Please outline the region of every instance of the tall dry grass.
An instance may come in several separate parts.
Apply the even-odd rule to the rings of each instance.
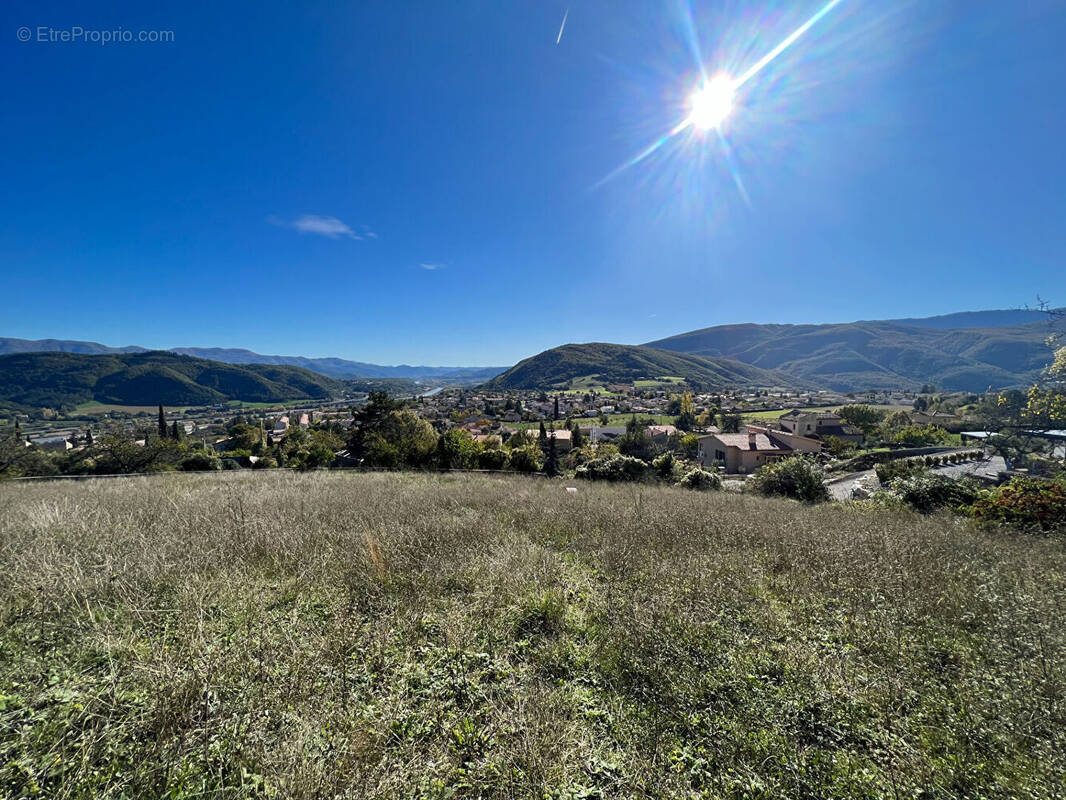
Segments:
[[[0,795],[7,797],[1062,797],[1066,768],[1064,682],[1066,550],[1061,541],[975,530],[957,519],[859,511],[652,487],[589,485],[572,496],[557,482],[516,477],[329,473],[238,473],[0,486]]]

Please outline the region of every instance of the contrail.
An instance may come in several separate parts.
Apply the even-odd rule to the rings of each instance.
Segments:
[[[568,16],[569,8],[567,8],[564,13],[564,15],[557,37],[556,44],[558,45],[560,43],[563,32]]]

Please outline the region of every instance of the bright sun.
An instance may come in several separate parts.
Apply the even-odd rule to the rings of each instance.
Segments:
[[[697,88],[690,97],[690,113],[689,120],[697,129],[710,130],[719,127],[729,115],[733,108],[735,90],[733,82],[728,76],[719,75]]]

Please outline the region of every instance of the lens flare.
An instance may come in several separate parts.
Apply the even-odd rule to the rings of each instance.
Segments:
[[[719,128],[733,110],[735,91],[733,81],[727,76],[720,74],[693,92],[689,102],[690,112],[689,121],[695,128],[705,131]]]
[[[703,81],[690,97],[688,104],[688,115],[644,149],[600,180],[595,186],[601,186],[625,170],[636,165],[655,153],[678,135],[690,127],[703,132],[717,130],[724,147],[729,147],[722,134],[723,124],[733,111],[736,94],[739,90],[840,4],[844,0],[828,0],[818,11],[735,79],[723,74],[707,81],[702,62],[698,65],[704,77]],[[698,59],[699,49],[693,29],[690,44]],[[730,163],[730,168],[738,182],[738,186],[747,199],[735,168]],[[688,21],[691,30],[692,24],[689,16]]]

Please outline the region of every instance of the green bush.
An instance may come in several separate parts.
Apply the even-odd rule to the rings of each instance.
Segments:
[[[537,445],[526,445],[521,447],[512,449],[510,453],[509,462],[510,468],[516,471],[530,473],[539,471],[542,466],[543,455],[540,449]]]
[[[591,480],[620,481],[637,481],[644,480],[648,475],[649,465],[641,459],[619,454],[604,458],[593,459],[575,470],[575,477]]]
[[[1046,532],[1066,532],[1066,480],[1042,480],[1031,478],[1016,478],[1011,481],[990,491],[973,505],[973,516],[981,520],[1014,526],[1024,530]]]
[[[194,452],[184,457],[179,463],[179,469],[183,471],[201,471],[222,470],[222,465],[221,460],[215,456],[211,454],[203,452]]]
[[[886,486],[897,478],[908,476],[922,467],[917,462],[907,459],[899,459],[897,460],[884,462],[876,465],[874,469],[877,477],[882,484]]]
[[[944,508],[958,509],[969,505],[980,497],[981,489],[971,481],[954,479],[944,475],[933,473],[923,473],[900,478],[893,481],[890,488],[891,492],[912,508],[923,513],[928,513]]]
[[[477,461],[479,469],[500,470],[504,469],[507,463],[508,455],[506,451],[501,448],[495,447],[491,447],[480,451],[477,455]]]
[[[654,468],[658,477],[664,480],[672,480],[676,461],[675,457],[672,453],[668,452],[659,456],[652,461],[652,465]]]
[[[677,484],[681,488],[704,491],[722,489],[722,481],[719,475],[715,473],[707,471],[701,468],[694,468],[685,474]]]
[[[802,456],[795,456],[765,465],[759,469],[746,483],[747,490],[766,496],[781,496],[799,500],[806,503],[815,503],[828,501],[830,497],[829,492],[824,483],[824,474],[816,463]]]

